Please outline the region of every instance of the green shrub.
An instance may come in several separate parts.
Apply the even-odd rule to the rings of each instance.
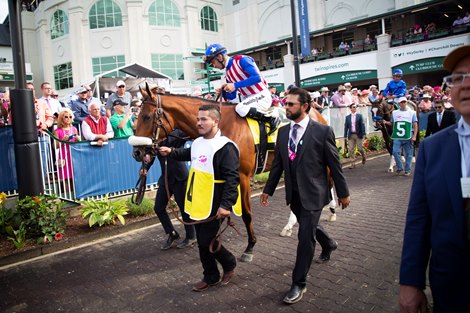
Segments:
[[[111,224],[115,224],[117,218],[123,226],[125,223],[124,215],[128,215],[128,209],[123,201],[110,202],[107,196],[102,200],[89,200],[80,202],[84,207],[80,210],[82,217],[89,220],[89,226],[91,227],[96,224],[100,227],[104,225]]]
[[[150,214],[154,212],[154,200],[144,197],[141,204],[139,205],[132,203],[131,198],[127,198],[126,205],[129,211],[129,214],[133,216],[139,216],[146,215]]]
[[[57,234],[63,234],[65,230],[66,221],[69,213],[63,210],[63,202],[53,195],[42,195],[38,196],[32,197],[27,196],[16,203],[16,211],[13,218],[15,222],[13,223],[15,226],[19,226],[24,223],[27,234],[33,237],[38,237],[38,242],[52,242]]]
[[[372,151],[376,151],[381,150],[384,148],[385,144],[385,142],[383,138],[377,135],[371,135],[371,136],[367,138],[364,142],[364,146],[368,149]]]
[[[10,231],[13,236],[8,236],[8,240],[12,241],[16,248],[19,249],[23,248],[26,243],[26,228],[25,223],[21,223],[18,230],[14,230],[11,226],[8,227]]]

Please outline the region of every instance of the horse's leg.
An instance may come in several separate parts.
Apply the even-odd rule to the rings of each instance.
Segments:
[[[253,258],[253,249],[256,242],[256,238],[254,233],[252,220],[251,199],[250,178],[244,174],[240,174],[240,185],[242,208],[242,218],[244,222],[247,231],[248,237],[248,244],[244,252],[240,258],[240,262],[251,262]]]

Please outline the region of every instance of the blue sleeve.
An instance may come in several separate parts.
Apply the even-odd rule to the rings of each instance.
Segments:
[[[395,94],[396,97],[401,97],[405,96],[406,90],[406,84],[402,79],[397,86],[397,88],[394,94]]]
[[[390,82],[389,82],[386,87],[383,91],[382,95],[385,97],[386,97],[388,92],[389,92],[390,88]]]
[[[256,66],[253,58],[246,56],[245,56],[240,59],[240,65],[243,70],[247,73],[248,77],[247,79],[234,83],[236,89],[250,86],[255,84],[261,82],[261,77],[258,69]]]

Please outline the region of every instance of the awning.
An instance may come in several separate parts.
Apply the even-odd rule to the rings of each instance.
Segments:
[[[100,74],[95,77],[103,77],[117,71],[123,72],[131,76],[138,78],[152,78],[167,79],[171,80],[171,77],[168,76],[164,74],[154,70],[143,66],[137,63],[133,63],[135,64],[129,64]]]

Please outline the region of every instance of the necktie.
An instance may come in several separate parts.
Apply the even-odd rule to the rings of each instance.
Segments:
[[[440,127],[442,119],[442,113],[438,113],[437,122],[438,122],[438,126]]]
[[[298,124],[294,124],[292,130],[291,135],[289,141],[289,156],[291,161],[293,161],[295,159],[296,155],[296,147],[297,131],[300,126]]]

